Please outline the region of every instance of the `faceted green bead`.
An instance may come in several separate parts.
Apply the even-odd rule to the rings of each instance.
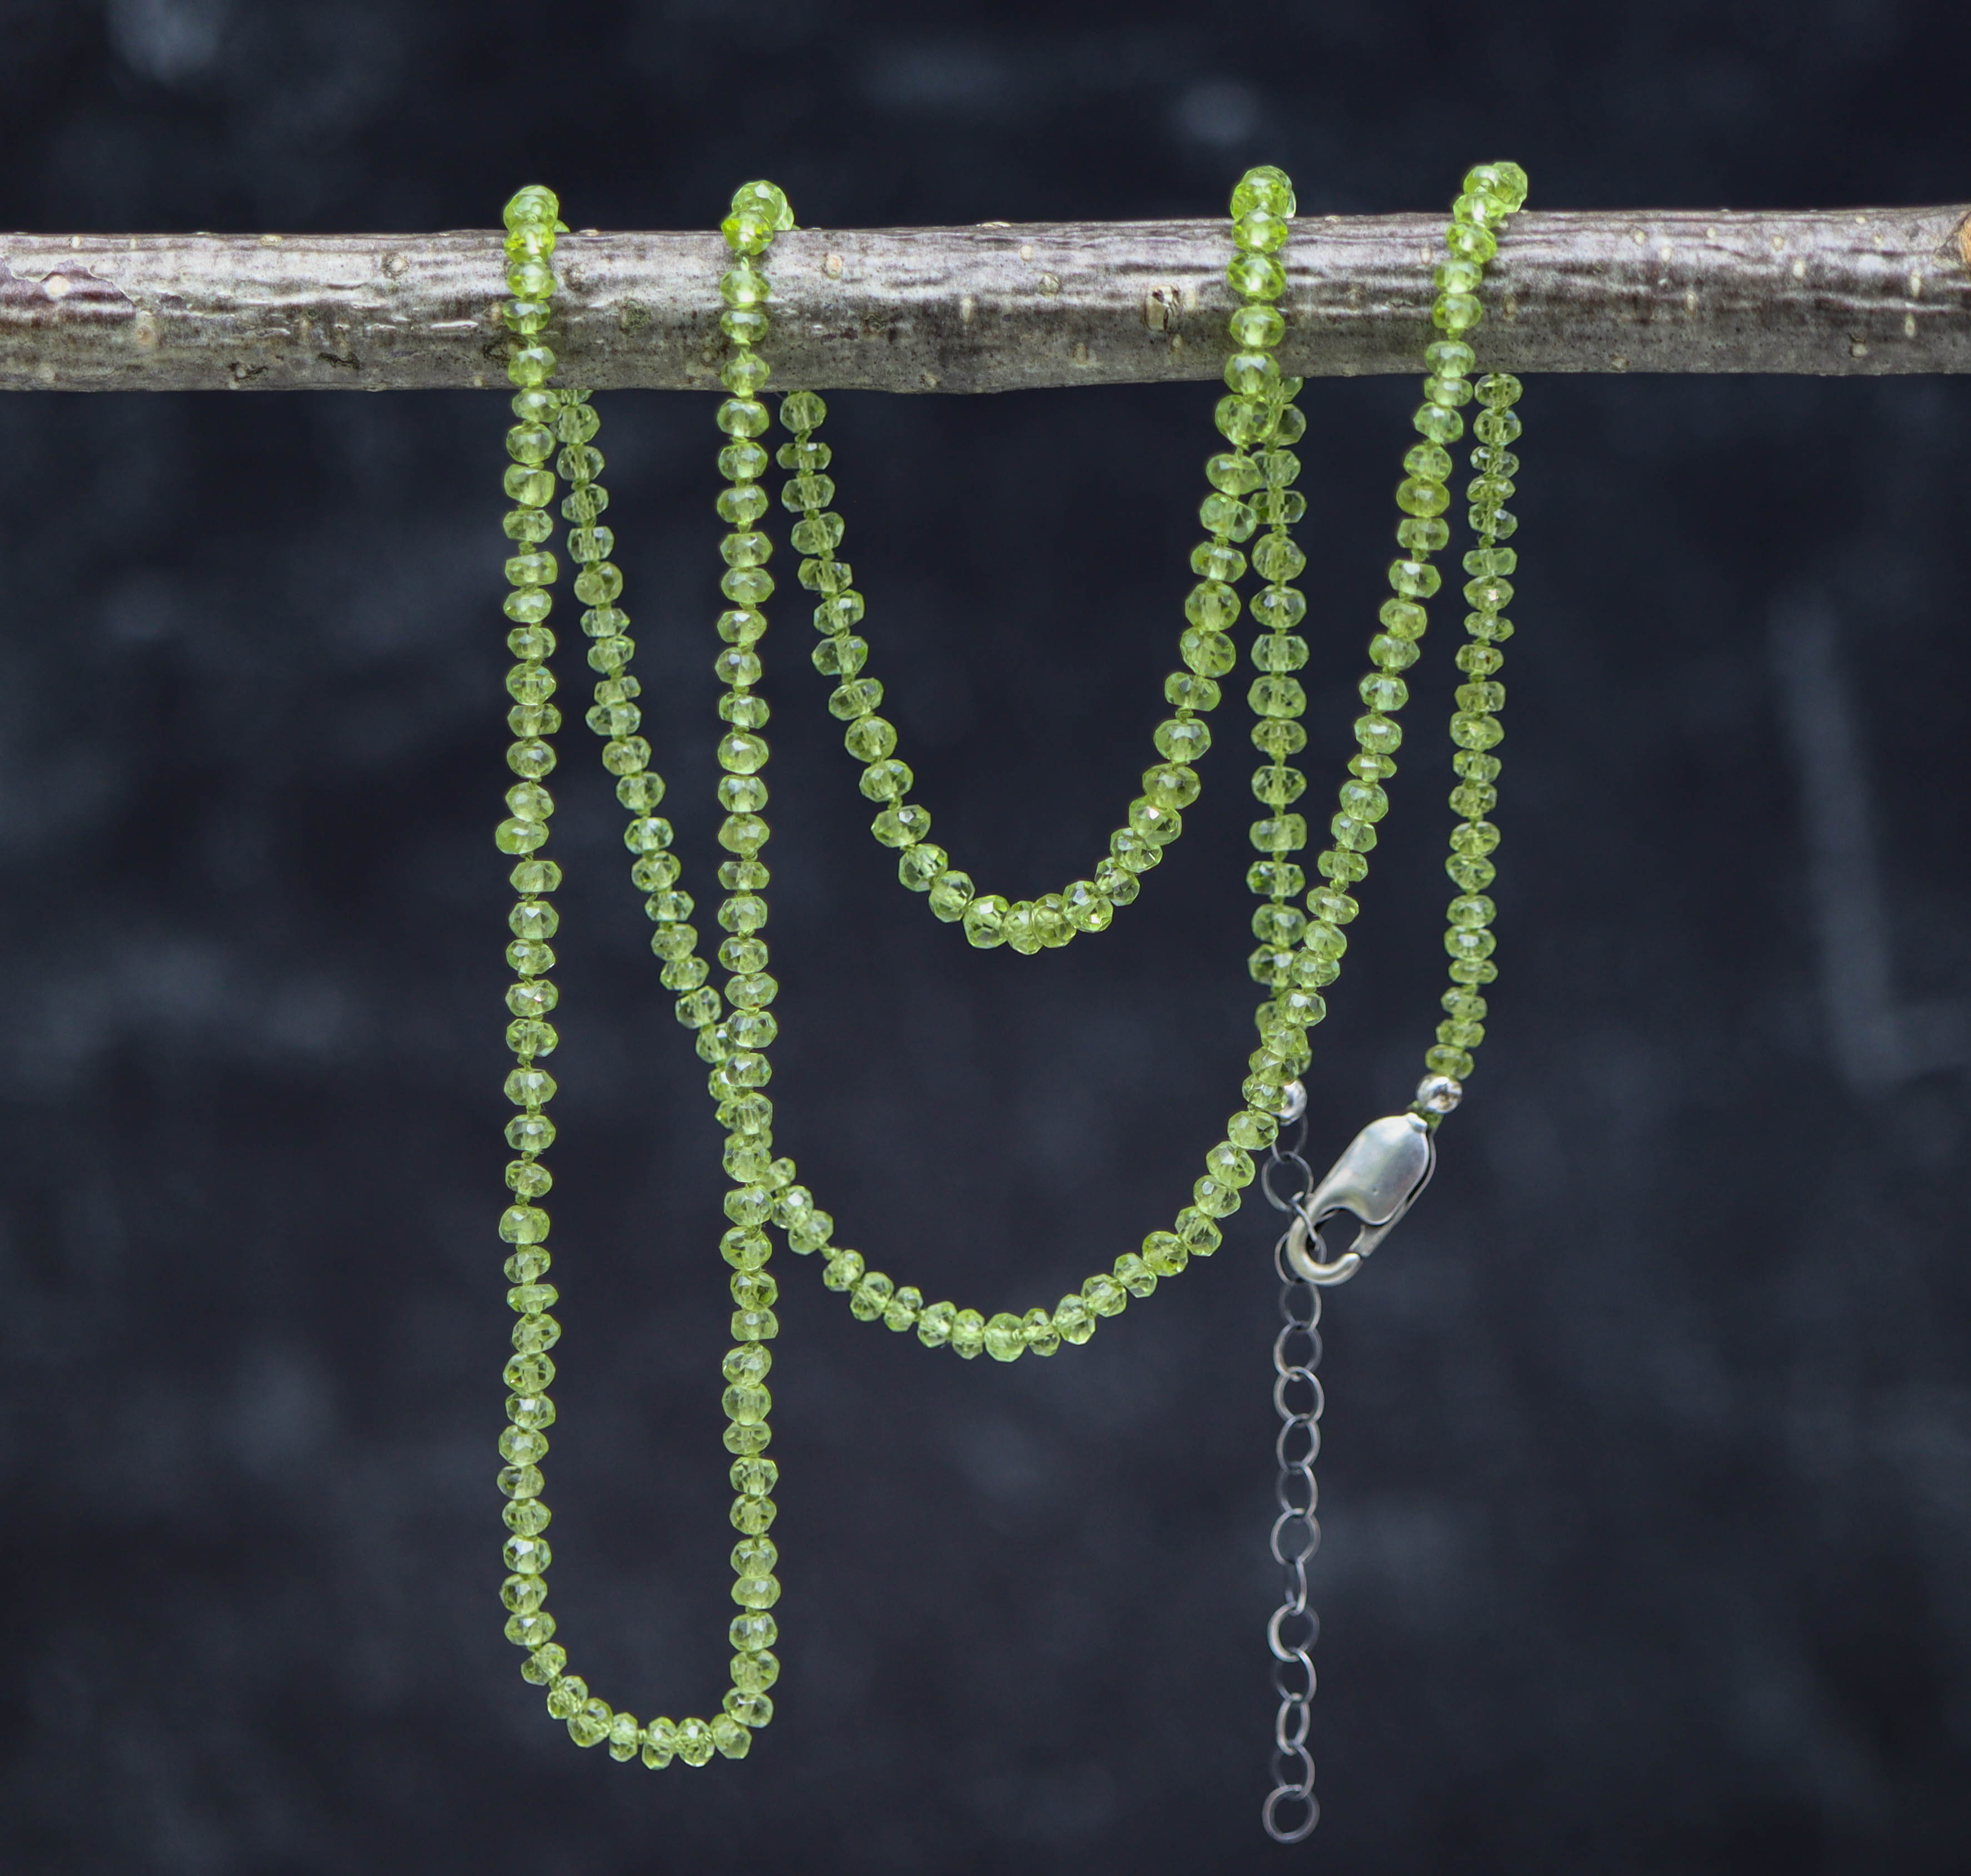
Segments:
[[[1435,443],[1445,444],[1454,441],[1463,435],[1464,426],[1462,417],[1455,411],[1432,403],[1425,403],[1413,414],[1413,428]]]
[[[1230,200],[1230,212],[1234,218],[1254,213],[1263,213],[1285,218],[1292,217],[1298,206],[1289,178],[1284,171],[1273,165],[1259,165],[1248,170],[1235,187]]]
[[[581,1676],[563,1675],[553,1682],[546,1699],[547,1709],[552,1716],[565,1720],[579,1712],[588,1697],[588,1684]]]
[[[917,804],[904,803],[887,808],[872,819],[871,831],[879,842],[894,848],[907,847],[923,839],[928,832],[932,820],[928,810]]]
[[[608,1738],[614,1715],[608,1703],[594,1696],[584,1702],[581,1710],[568,1721],[568,1734],[578,1746],[590,1747]]]
[[[702,1719],[691,1718],[678,1723],[674,1736],[675,1756],[691,1767],[701,1767],[708,1763],[715,1751],[715,1742],[711,1728]]]
[[[929,903],[933,914],[944,922],[953,922],[963,917],[972,900],[973,886],[969,876],[958,871],[948,871],[942,874],[930,887]]]
[[[770,1370],[773,1360],[770,1351],[756,1344],[737,1346],[729,1351],[721,1366],[724,1379],[735,1386],[751,1386],[761,1382]]]
[[[506,1578],[500,1591],[502,1604],[510,1612],[522,1614],[534,1613],[542,1606],[547,1591],[547,1582],[544,1576],[513,1575]]]
[[[728,1627],[728,1638],[732,1647],[743,1653],[757,1653],[771,1648],[778,1638],[777,1620],[770,1615],[757,1613],[735,1617]],[[751,1461],[745,1463],[771,1464],[771,1461]]]
[[[521,1678],[535,1685],[549,1685],[562,1676],[568,1659],[565,1649],[558,1643],[550,1643],[536,1650],[521,1666]]]
[[[1226,632],[1239,619],[1243,606],[1239,596],[1222,575],[1204,578],[1187,596],[1184,610],[1187,622],[1201,630],[1215,633]],[[1229,577],[1236,579],[1244,570],[1244,557],[1227,549],[1239,566]],[[1193,664],[1193,670],[1205,669]]]
[[[1466,749],[1484,750],[1495,747],[1503,738],[1503,728],[1494,717],[1482,713],[1461,712],[1451,717],[1451,733],[1453,741]]]
[[[1117,907],[1132,904],[1140,894],[1140,881],[1138,877],[1112,856],[1096,866],[1094,883],[1096,892]]]
[[[957,1311],[956,1305],[947,1301],[929,1305],[920,1310],[915,1327],[918,1339],[926,1347],[938,1347],[950,1340]]]
[[[956,1353],[966,1360],[976,1357],[985,1347],[986,1323],[979,1312],[969,1309],[959,1310],[952,1322],[950,1345]]]
[[[1251,651],[1255,667],[1263,672],[1275,673],[1288,673],[1304,667],[1308,658],[1308,647],[1305,638],[1292,633],[1275,632],[1256,640]]]
[[[1158,765],[1144,771],[1141,779],[1145,796],[1159,806],[1168,809],[1181,809],[1193,803],[1200,793],[1200,781],[1195,770],[1182,763],[1173,762]]]
[[[643,1735],[634,1715],[617,1711],[611,1719],[608,1736],[610,1757],[618,1762],[626,1762],[636,1757],[643,1742]]]
[[[1308,925],[1305,915],[1291,905],[1270,903],[1257,909],[1253,916],[1252,927],[1254,936],[1269,947],[1291,946],[1298,942]]]
[[[1145,839],[1159,846],[1169,844],[1181,836],[1182,825],[1181,813],[1140,796],[1129,805],[1129,829]]]
[[[852,1314],[859,1321],[871,1321],[882,1317],[893,1299],[895,1288],[892,1279],[882,1272],[870,1272],[864,1275],[849,1293],[849,1304]]]
[[[770,1608],[778,1600],[781,1588],[777,1578],[767,1571],[736,1578],[731,1592],[733,1599],[741,1607],[758,1611]]]
[[[1300,574],[1307,565],[1306,555],[1289,536],[1273,532],[1263,537],[1254,548],[1252,557],[1253,568],[1262,579],[1277,584],[1291,581]]]
[[[1223,493],[1214,493],[1201,504],[1198,516],[1201,523],[1215,535],[1222,535],[1235,542],[1243,542],[1253,534],[1259,520],[1251,505]],[[1237,575],[1214,574],[1211,578],[1236,578]],[[1195,572],[1207,572],[1194,564]]]
[[[963,912],[963,930],[969,941],[977,948],[992,948],[1007,942],[1006,920],[1011,907],[1002,896],[989,894],[971,899]]]
[[[865,763],[889,756],[895,747],[896,734],[893,725],[878,715],[864,715],[860,721],[852,723],[844,734],[844,746],[852,756]]]
[[[1409,599],[1427,598],[1435,594],[1441,588],[1442,578],[1437,569],[1425,562],[1399,559],[1392,563],[1388,572],[1389,584],[1399,595]]]
[[[1226,278],[1234,291],[1248,300],[1276,301],[1285,289],[1285,273],[1279,264],[1269,257],[1254,253],[1240,253],[1227,267]]]
[[[1192,1188],[1194,1203],[1201,1211],[1212,1217],[1225,1216],[1236,1210],[1243,1201],[1240,1187],[1209,1174],[1195,1181]]]
[[[1021,1317],[1008,1312],[1001,1312],[991,1317],[984,1327],[984,1344],[986,1352],[999,1362],[1014,1361],[1025,1352],[1027,1346],[1021,1331]]]
[[[1280,374],[1277,362],[1269,352],[1236,352],[1229,357],[1223,371],[1223,380],[1231,392],[1244,397],[1266,397],[1279,383]]]
[[[1268,305],[1242,306],[1230,316],[1227,330],[1235,344],[1247,350],[1266,350],[1277,346],[1285,333],[1285,321],[1277,310]]]
[[[1256,894],[1285,897],[1300,894],[1305,888],[1305,875],[1303,868],[1292,861],[1264,861],[1255,863],[1248,871],[1245,879],[1249,890]]]
[[[777,1682],[781,1667],[777,1658],[769,1650],[764,1650],[734,1655],[728,1669],[734,1688],[742,1693],[763,1693]]]
[[[1189,1251],[1172,1232],[1154,1231],[1145,1237],[1142,1246],[1142,1259],[1148,1269],[1160,1278],[1170,1278],[1181,1273],[1189,1261]]]
[[[1460,257],[1483,262],[1494,258],[1497,252],[1497,242],[1487,230],[1460,222],[1453,222],[1446,230],[1445,243],[1452,253]]]
[[[852,1250],[839,1250],[828,1262],[824,1268],[823,1280],[826,1288],[843,1293],[852,1288],[865,1272],[865,1261],[860,1252]]]
[[[1403,734],[1399,725],[1386,717],[1373,712],[1356,720],[1352,728],[1356,740],[1364,750],[1377,754],[1390,754],[1400,746]]]
[[[1307,826],[1305,818],[1298,813],[1287,813],[1251,822],[1248,834],[1253,848],[1263,853],[1278,854],[1296,851],[1307,845]]]
[[[1077,928],[1068,919],[1061,894],[1046,894],[1033,903],[1032,930],[1043,946],[1057,948],[1070,941]]]
[[[1126,1307],[1129,1293],[1114,1275],[1099,1272],[1083,1281],[1082,1294],[1096,1316],[1111,1317],[1121,1314]]]
[[[1276,762],[1305,748],[1308,734],[1303,725],[1292,718],[1262,718],[1255,724],[1250,734],[1253,744]]]
[[[1139,1255],[1135,1252],[1124,1252],[1115,1261],[1113,1279],[1129,1295],[1141,1299],[1154,1293],[1158,1279]]]
[[[1167,676],[1165,685],[1165,699],[1174,708],[1208,712],[1216,708],[1221,700],[1220,687],[1210,678],[1186,672],[1174,672]]]
[[[1261,486],[1263,478],[1259,466],[1243,453],[1228,452],[1214,455],[1207,461],[1207,477],[1214,488],[1234,497],[1248,494]]]
[[[1489,957],[1496,949],[1497,938],[1489,930],[1453,927],[1445,933],[1445,947],[1448,956],[1458,961],[1475,961]]]
[[[1223,1234],[1214,1220],[1194,1207],[1184,1208],[1178,1215],[1174,1225],[1175,1233],[1194,1258],[1208,1258],[1223,1244]]]
[[[1072,881],[1060,895],[1064,915],[1069,924],[1076,930],[1093,932],[1106,929],[1113,919],[1113,902],[1088,880]]]
[[[901,851],[898,868],[900,881],[911,891],[926,891],[949,870],[949,856],[945,849],[930,842],[919,842]]]
[[[1235,667],[1238,656],[1233,641],[1227,632],[1194,626],[1183,633],[1180,643],[1181,655],[1191,670],[1203,676],[1215,678],[1226,675]],[[1236,594],[1233,595],[1236,614]]]
[[[1285,218],[1257,210],[1236,217],[1232,226],[1236,246],[1243,252],[1273,253],[1285,244],[1290,226]]]
[[[780,415],[784,427],[801,435],[819,426],[826,419],[826,405],[820,395],[808,390],[790,392],[781,400]],[[825,451],[827,446],[816,444],[809,447]],[[824,454],[822,461],[824,465],[827,459]]]
[[[1213,1148],[1207,1155],[1207,1167],[1213,1176],[1233,1186],[1242,1187],[1250,1184],[1256,1174],[1253,1161],[1243,1150],[1229,1142],[1222,1142]]]
[[[1025,1349],[1039,1357],[1051,1357],[1059,1350],[1062,1338],[1050,1311],[1042,1307],[1028,1311],[1019,1322],[1019,1331]],[[990,1346],[990,1329],[989,1325],[989,1350]]]
[[[1082,1295],[1071,1294],[1062,1298],[1052,1312],[1052,1324],[1060,1340],[1080,1346],[1090,1339],[1096,1325],[1096,1313]]]
[[[914,1327],[924,1307],[922,1292],[911,1285],[898,1288],[881,1312],[885,1327],[894,1333],[902,1333]]]
[[[1042,947],[1044,940],[1034,923],[1034,905],[1031,901],[1013,901],[1008,907],[1002,926],[1005,941],[1014,951],[1023,955],[1031,955]]]
[[[1306,779],[1300,771],[1285,767],[1275,765],[1256,771],[1252,784],[1253,793],[1262,803],[1276,808],[1289,806],[1305,791]]]

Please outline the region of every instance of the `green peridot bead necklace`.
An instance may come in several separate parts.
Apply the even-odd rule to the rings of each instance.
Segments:
[[[1179,652],[1155,737],[1158,760],[1091,875],[1029,901],[981,891],[929,839],[930,816],[881,711],[816,393],[787,392],[778,405],[800,581],[816,599],[814,661],[902,883],[975,945],[1029,953],[1104,930],[1178,835],[1236,661],[1248,567],[1263,582],[1251,601],[1256,858],[1251,975],[1265,990],[1243,1104],[1205,1157],[1191,1203],[1074,1292],[1020,1314],[927,1301],[835,1241],[834,1221],[774,1150],[769,1050],[778,1032],[767,940],[767,702],[757,695],[772,546],[767,474],[767,259],[793,215],[772,184],[751,183],[722,226],[721,986],[715,987],[663,819],[586,390],[553,388],[554,194],[533,186],[507,204],[509,764],[517,777],[495,838],[516,863],[507,1037],[516,1062],[500,1225],[516,1317],[500,1443],[507,1634],[577,1743],[655,1767],[744,1757],[774,1712],[776,1466],[767,1456],[775,1284],[770,1226],[800,1255],[822,1254],[822,1278],[852,1314],[965,1357],[1011,1361],[1086,1341],[1220,1241],[1256,1179],[1272,1206],[1291,1216],[1275,1250],[1283,1324],[1275,1346],[1279,1510],[1271,1549],[1286,1572],[1285,1597],[1267,1627],[1279,1702],[1266,1829],[1295,1842],[1314,1829],[1318,1809],[1308,1746],[1317,1629],[1306,1565],[1317,1545],[1321,1288],[1346,1280],[1428,1181],[1436,1129],[1459,1102],[1495,978],[1495,802],[1520,387],[1515,378],[1471,379],[1484,266],[1523,200],[1524,174],[1510,163],[1471,171],[1446,230],[1426,376],[1398,492],[1399,557],[1391,565],[1354,728],[1357,750],[1316,862],[1315,885],[1295,856],[1308,845],[1298,379],[1275,358],[1295,210],[1288,178],[1277,168],[1250,171],[1233,196],[1224,447],[1208,464]],[[541,1497],[553,1403],[557,1290],[546,1280],[559,866],[545,856],[560,725],[550,630],[556,477],[595,673],[588,722],[629,816],[632,878],[652,921],[660,979],[707,1066],[709,1092],[725,1134],[727,1229],[719,1242],[732,1272],[725,1444],[734,1458],[731,1687],[711,1718],[639,1721],[570,1672],[546,1604],[550,1513]],[[1404,1112],[1367,1127],[1323,1179],[1302,1157],[1309,1031],[1324,1015],[1396,772],[1404,673],[1417,657],[1447,543],[1451,457],[1476,396],[1457,692],[1450,986],[1426,1075]],[[1320,1235],[1345,1211],[1360,1227],[1350,1247],[1331,1259]]]

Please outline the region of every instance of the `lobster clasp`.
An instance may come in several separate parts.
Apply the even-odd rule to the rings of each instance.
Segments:
[[[1351,1277],[1422,1192],[1435,1170],[1435,1148],[1431,1128],[1415,1112],[1376,1119],[1360,1132],[1315,1189],[1298,1206],[1287,1237],[1287,1262],[1303,1281],[1321,1285],[1337,1285]],[[1344,1211],[1356,1217],[1361,1226],[1348,1249],[1330,1262],[1319,1229],[1328,1219]]]

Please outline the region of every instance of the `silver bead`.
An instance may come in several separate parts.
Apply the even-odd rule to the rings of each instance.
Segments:
[[[1278,1111],[1278,1119],[1288,1125],[1299,1119],[1305,1113],[1308,1101],[1307,1093],[1304,1083],[1298,1078],[1286,1085],[1284,1092],[1282,1102]]]
[[[1460,1081],[1445,1075],[1430,1075],[1420,1082],[1416,1092],[1416,1105],[1422,1110],[1441,1115],[1448,1114],[1458,1107],[1464,1093]]]

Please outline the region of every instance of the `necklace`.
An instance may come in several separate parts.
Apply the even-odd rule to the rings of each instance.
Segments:
[[[1406,1112],[1365,1128],[1324,1179],[1302,1155],[1308,1031],[1323,1016],[1387,807],[1415,660],[1448,542],[1448,448],[1463,432],[1476,357],[1465,337],[1497,232],[1525,200],[1525,178],[1510,164],[1480,165],[1467,176],[1446,232],[1426,373],[1399,490],[1400,556],[1369,649],[1363,706],[1315,887],[1295,856],[1307,846],[1305,557],[1293,535],[1302,382],[1279,371],[1292,190],[1276,168],[1249,171],[1234,191],[1229,283],[1239,300],[1158,758],[1091,874],[1030,901],[979,891],[930,832],[872,676],[817,394],[782,396],[778,450],[800,585],[814,595],[817,667],[842,724],[877,839],[897,851],[901,882],[979,947],[1059,948],[1135,901],[1201,785],[1243,604],[1236,582],[1256,573],[1249,969],[1263,990],[1243,1105],[1206,1155],[1191,1204],[1053,1306],[1018,1314],[927,1301],[837,1245],[834,1221],[774,1146],[767,703],[757,689],[770,572],[767,259],[776,234],[794,226],[786,197],[764,182],[746,184],[723,224],[722,520],[718,750],[723,982],[712,983],[638,696],[585,390],[550,388],[556,235],[565,231],[552,193],[523,188],[507,206],[509,764],[516,777],[495,842],[513,861],[506,1210],[513,1353],[500,1448],[508,1639],[526,1651],[521,1671],[583,1746],[605,1744],[617,1760],[742,1758],[772,1717],[778,1590],[767,1383],[777,1328],[769,1226],[862,1320],[1004,1363],[1088,1339],[1220,1242],[1254,1181],[1290,1221],[1275,1249],[1283,1324],[1275,1344],[1279,1512],[1271,1550],[1286,1572],[1286,1597],[1269,1621],[1279,1702],[1266,1828],[1279,1841],[1305,1838],[1318,1819],[1308,1747],[1317,1630],[1306,1566],[1317,1543],[1320,1288],[1347,1280],[1419,1194],[1435,1166],[1435,1129],[1457,1107],[1495,975],[1490,885],[1518,382],[1501,373],[1478,380],[1465,561],[1468,640],[1458,654],[1446,1016]],[[731,1686],[711,1718],[641,1721],[591,1693],[546,1607],[551,1513],[542,1497],[559,1335],[549,1248],[557,863],[546,856],[560,725],[549,624],[559,566],[548,544],[558,477],[575,592],[596,676],[588,720],[627,812],[626,842],[662,981],[708,1068],[708,1091],[725,1135],[731,1345],[722,1366],[735,1543]],[[1359,1229],[1331,1257],[1321,1228],[1347,1212]]]

